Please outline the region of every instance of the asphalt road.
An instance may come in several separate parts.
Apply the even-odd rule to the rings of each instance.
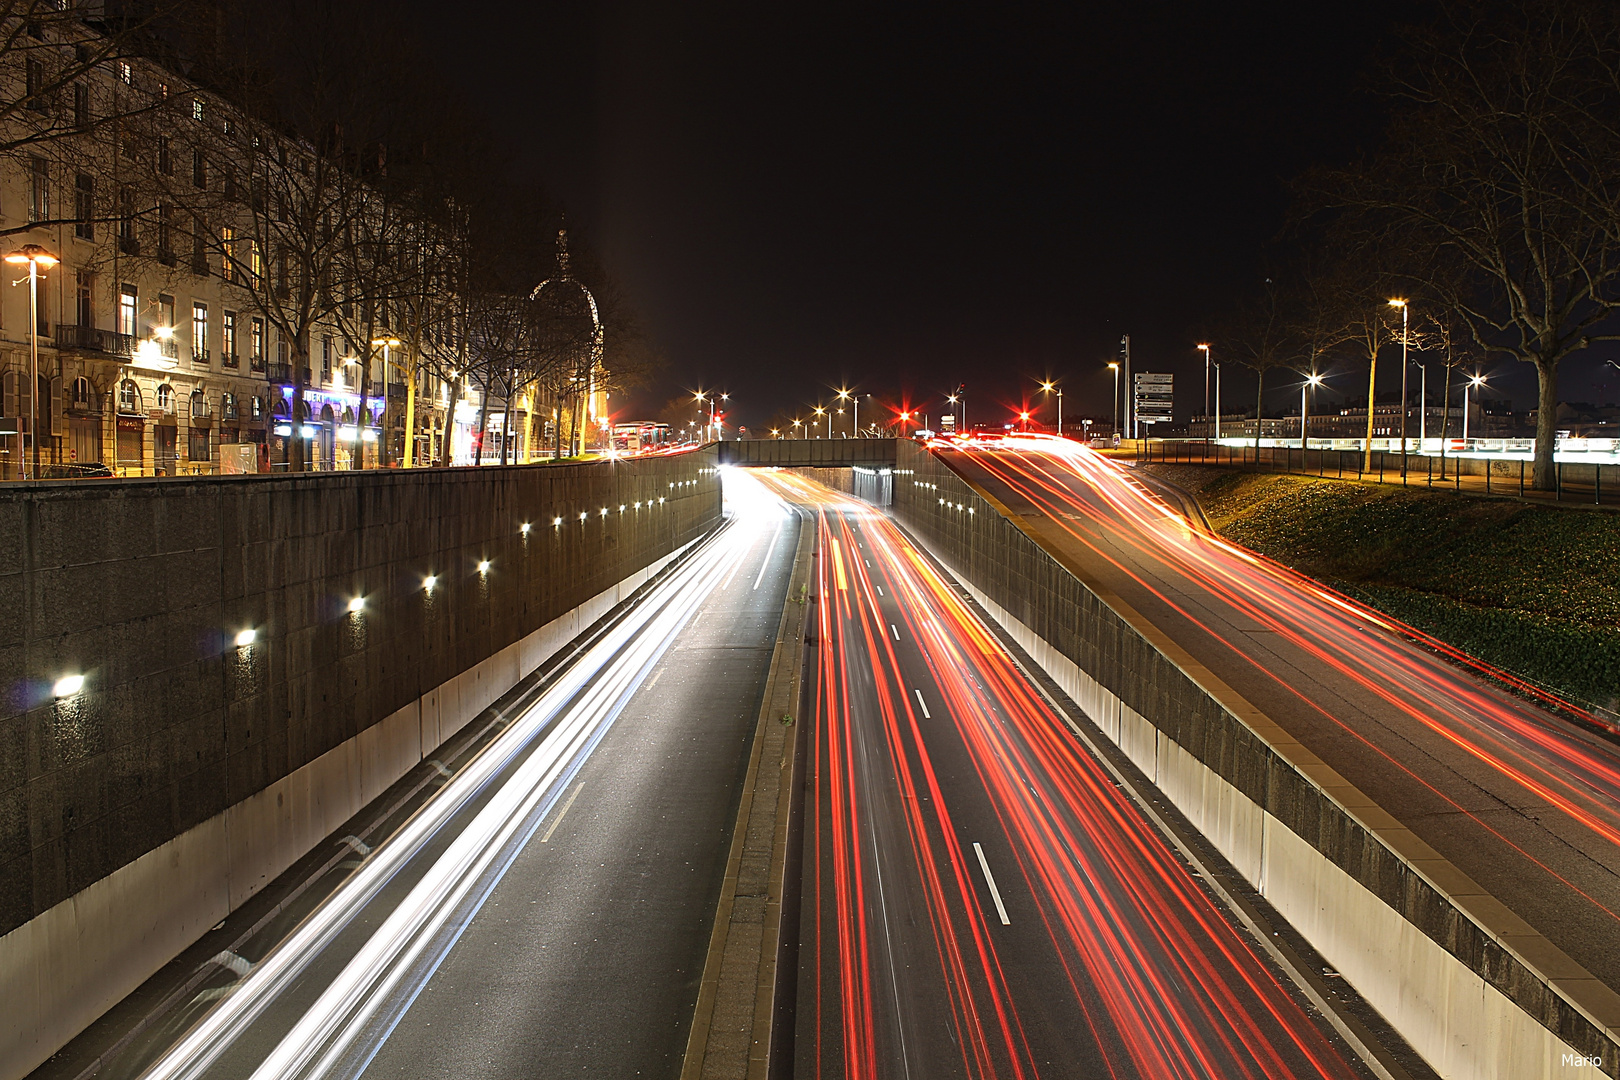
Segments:
[[[1460,656],[1449,662],[1390,629],[1379,616],[1327,593],[1309,581],[1185,524],[1116,465],[1089,451],[1009,449],[947,454],[949,465],[1005,505],[1050,550],[1062,553],[1091,580],[1118,597],[1538,931],[1611,987],[1620,987],[1620,755],[1614,745],[1468,673]]]
[[[1362,1064],[1227,913],[1102,765],[1095,760],[953,589],[887,518],[810,482],[781,474],[772,482],[819,512],[817,662],[810,790],[806,806],[796,1078],[1091,1077],[1344,1077],[1367,1075]]]
[[[795,549],[799,521],[745,478],[727,489],[738,496],[733,523],[666,578],[587,650],[550,675],[480,743],[452,760],[436,794],[405,807],[377,811],[385,825],[319,867],[319,899],[275,920],[222,961],[189,963],[207,978],[183,990],[160,1016],[131,1004],[88,1035],[99,1046],[118,1046],[119,1025],[145,1027],[102,1066],[103,1077],[531,1077],[536,1076],[675,1077],[680,1070],[752,737]],[[75,1076],[85,1054],[68,1052],[43,1068],[42,1076]]]

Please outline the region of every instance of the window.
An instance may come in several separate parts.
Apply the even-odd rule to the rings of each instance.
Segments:
[[[117,333],[133,336],[137,334],[138,295],[136,286],[132,284],[120,284]]]
[[[76,309],[77,325],[84,327],[94,327],[93,297],[94,293],[94,274],[80,270],[76,275]]]
[[[191,268],[194,273],[205,276],[210,272],[207,256],[205,230],[201,219],[197,217],[192,218],[192,249]]]
[[[26,63],[26,88],[27,100],[24,107],[36,112],[46,112],[47,104],[44,94],[45,76],[43,63],[36,59],[29,59]]]
[[[132,67],[130,63],[126,61],[119,61],[117,64],[117,76],[120,81],[127,85],[133,85],[132,72]]]
[[[322,339],[322,381],[327,383],[331,382],[332,368],[332,339],[330,335],[325,335]]]
[[[49,167],[45,158],[33,156],[30,160],[30,203],[29,210],[31,223],[48,220],[50,215]]]
[[[284,366],[290,362],[290,353],[288,343],[284,338],[278,334],[277,343],[277,363]]]
[[[191,106],[191,114],[193,121],[201,123],[205,117],[205,107],[204,102],[200,99],[193,99]]]
[[[194,187],[204,190],[207,186],[207,176],[205,152],[200,148],[194,148],[192,154],[192,182]]]
[[[250,419],[255,420],[263,420],[264,404],[263,397],[259,395],[255,395],[250,398]]]
[[[248,281],[249,287],[257,287],[262,279],[264,268],[264,262],[261,250],[255,238],[248,241],[249,249]]]
[[[95,236],[94,219],[94,177],[88,174],[80,173],[75,176],[75,236],[81,239],[94,240]]]
[[[158,298],[158,326],[167,327],[172,331],[176,324],[175,319],[175,302],[173,296],[166,294],[160,294]]]
[[[205,303],[193,302],[192,324],[193,364],[206,366],[210,360],[208,341],[208,309]]]
[[[205,427],[194,427],[189,429],[188,436],[188,460],[194,462],[206,462],[210,460],[210,448],[209,429]]]
[[[172,238],[172,217],[173,207],[168,204],[161,204],[158,208],[158,223],[157,246],[159,258],[168,261],[172,261],[174,257]]]
[[[140,411],[140,397],[138,388],[132,380],[126,379],[119,384],[118,395],[118,409],[123,412],[135,413]]]
[[[201,390],[194,390],[190,396],[190,416],[194,418],[207,418],[211,413],[205,395]]]
[[[222,118],[222,130],[225,135],[231,135],[234,131],[234,126],[232,121],[228,115]]]
[[[72,385],[71,398],[71,406],[76,409],[84,410],[89,409],[92,403],[93,393],[90,381],[82,376],[75,379]]]
[[[170,140],[165,136],[159,136],[157,162],[159,171],[165,175],[173,175],[173,164]]]
[[[226,392],[221,395],[221,410],[223,419],[230,420],[235,420],[239,418],[238,413],[237,397],[234,393]]]
[[[254,370],[263,371],[265,363],[264,342],[264,321],[262,317],[252,317],[250,321],[250,361]]]
[[[167,83],[160,82],[157,87],[158,91],[158,97],[162,100],[167,100],[169,95],[169,88]]]
[[[234,283],[237,279],[235,267],[235,238],[234,229],[230,227],[222,227],[220,231],[220,245],[222,254],[221,271],[221,276],[223,280]]]
[[[118,189],[118,218],[119,248],[127,254],[139,254],[139,249],[136,234],[136,218],[134,206],[134,193],[132,188],[126,185]]]
[[[237,187],[234,169],[226,166],[223,173],[223,195],[228,200],[235,201],[238,197]]]
[[[175,395],[173,387],[167,383],[163,383],[156,390],[156,405],[161,412],[172,415],[175,410]]]
[[[238,360],[236,333],[237,312],[223,309],[220,330],[222,361],[226,366],[233,367],[237,366]]]
[[[74,83],[74,120],[77,127],[82,130],[88,128],[91,123],[90,89],[85,83]]]

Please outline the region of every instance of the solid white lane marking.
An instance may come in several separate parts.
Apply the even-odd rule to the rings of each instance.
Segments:
[[[783,527],[779,525],[773,536],[762,563],[761,569],[752,587],[756,591],[770,566],[770,561]]]
[[[895,641],[898,642],[900,639],[898,632],[894,624],[891,624],[891,632],[893,635]]]
[[[977,841],[973,845],[1002,924],[1010,926],[1010,921],[998,889],[981,846]]]
[[[541,843],[549,842],[552,835],[561,823],[564,817],[583,788],[583,781],[574,790],[559,811],[555,819],[542,837]]]
[[[931,715],[921,693],[920,689],[914,688],[914,692],[917,698],[920,707],[923,714],[926,719],[931,719]]]

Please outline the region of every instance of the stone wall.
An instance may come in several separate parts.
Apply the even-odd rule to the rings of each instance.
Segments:
[[[702,534],[719,520],[721,494],[711,449],[666,458],[575,465],[16,485],[0,490],[0,855],[0,934],[5,934],[121,867],[287,777]],[[84,676],[83,691],[56,700],[52,686],[69,674]],[[236,645],[238,633],[253,630],[252,644]]]

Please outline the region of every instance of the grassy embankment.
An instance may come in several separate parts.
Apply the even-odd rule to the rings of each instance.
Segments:
[[[1620,515],[1541,506],[1434,491],[1392,488],[1296,476],[1240,473],[1196,467],[1154,466],[1152,470],[1196,493],[1214,527],[1231,540],[1310,575],[1472,655],[1584,702],[1616,710],[1620,693]]]

